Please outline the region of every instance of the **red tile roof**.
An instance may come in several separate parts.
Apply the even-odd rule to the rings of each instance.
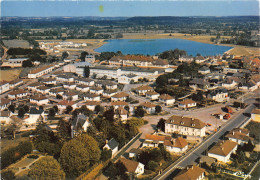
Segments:
[[[220,141],[209,150],[208,153],[215,154],[223,156],[227,156],[237,145],[237,143],[229,140],[225,140],[227,141]]]
[[[63,105],[67,106],[70,105],[71,106],[75,104],[75,103],[76,102],[72,101],[63,100],[59,102],[58,105]]]
[[[174,180],[197,180],[204,172],[205,174],[205,170],[197,166],[196,166],[192,165],[194,166],[189,166],[185,169],[181,170],[173,179]]]

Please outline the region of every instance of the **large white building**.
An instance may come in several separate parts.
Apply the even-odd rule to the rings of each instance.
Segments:
[[[193,136],[197,136],[204,137],[206,128],[205,123],[204,123],[198,119],[187,117],[172,115],[165,123],[165,132],[168,133],[175,133],[177,132],[179,134]]]
[[[7,82],[0,82],[0,94],[1,94],[10,90],[10,84]]]
[[[28,78],[33,79],[40,77],[52,71],[55,67],[52,65],[49,65],[45,66],[35,69],[28,73]]]
[[[12,67],[10,68],[18,67],[22,67],[23,60],[24,61],[28,60],[28,58],[27,58],[17,58],[13,59],[9,59],[8,61],[2,62],[4,63],[0,66],[3,67]]]

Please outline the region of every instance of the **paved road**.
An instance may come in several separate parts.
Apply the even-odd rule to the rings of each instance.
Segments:
[[[172,179],[172,174],[178,166],[179,167],[185,167],[188,165],[193,163],[193,162],[204,154],[205,155],[207,150],[209,149],[209,146],[221,139],[222,139],[224,134],[228,131],[232,130],[233,128],[238,127],[244,122],[250,118],[251,117],[248,117],[247,113],[251,113],[251,112],[255,107],[253,103],[255,100],[255,98],[251,98],[246,101],[247,103],[251,103],[245,110],[241,112],[231,119],[224,125],[222,127],[219,131],[212,135],[201,144],[189,152],[184,156],[170,166],[160,175],[154,178],[154,179],[158,180],[167,179]]]

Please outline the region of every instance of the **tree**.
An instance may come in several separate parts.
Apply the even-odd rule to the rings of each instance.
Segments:
[[[80,134],[82,135],[75,137],[77,138],[72,139],[64,144],[61,150],[60,161],[62,167],[66,173],[67,177],[71,178],[76,177],[77,177],[84,172],[91,166],[95,163],[100,159],[100,155],[101,153],[97,143],[94,138],[86,134]]]
[[[54,108],[52,108],[49,110],[49,114],[47,114],[51,117],[54,117],[56,113],[55,112]]]
[[[64,51],[62,54],[62,59],[64,59],[68,57],[69,55],[67,51]]]
[[[44,107],[43,106],[39,106],[39,110],[44,110]]]
[[[157,105],[156,104],[155,111],[158,115],[160,113],[162,109],[161,106]]]
[[[57,94],[56,97],[56,99],[62,99],[63,97],[59,94]]]
[[[156,84],[159,86],[163,86],[167,85],[168,81],[167,77],[164,75],[160,75],[156,80]]]
[[[13,171],[11,170],[6,170],[8,171],[3,171],[1,174],[1,179],[6,180],[14,180],[15,179],[15,175]]]
[[[65,174],[57,160],[56,160],[52,157],[47,156],[42,158],[33,164],[33,165],[30,171],[29,172],[28,176],[32,178],[33,179],[40,179],[57,180],[61,180],[65,179]]]
[[[59,139],[63,142],[64,142],[71,138],[71,125],[69,121],[66,121],[62,119],[60,120],[59,121],[57,127],[58,135]]]
[[[140,117],[144,117],[145,111],[142,106],[138,106],[136,110],[135,111],[135,116]]]
[[[94,111],[98,114],[101,110],[101,106],[100,105],[96,105],[94,109]]]
[[[58,106],[56,104],[54,107],[53,105],[53,110],[54,108],[56,114],[58,111]]]
[[[24,105],[23,107],[26,113],[29,112],[29,106],[28,105]]]
[[[22,62],[22,67],[33,67],[34,65],[31,60],[26,60]]]
[[[156,169],[159,165],[158,163],[152,160],[150,160],[147,165],[147,168],[150,170],[155,171]]]
[[[11,106],[10,104],[8,108],[13,114],[15,111],[15,104],[11,104]]]
[[[111,158],[112,156],[112,152],[110,148],[109,150],[106,148],[102,150],[104,151],[101,152],[101,156],[100,160],[104,162]]]
[[[68,114],[73,110],[72,106],[68,105],[66,108],[66,114]]]
[[[110,110],[105,111],[103,115],[108,121],[113,122],[114,120],[114,109],[112,108],[108,109]]]
[[[157,128],[163,131],[165,131],[165,124],[166,120],[162,118],[161,118],[158,123],[157,126]]]
[[[85,51],[81,52],[81,53],[80,57],[81,61],[85,61],[85,58],[88,54],[89,56],[89,53]]]
[[[126,174],[127,170],[123,163],[120,161],[119,161],[116,163],[115,164],[110,162],[107,167],[107,168],[104,169],[104,175],[109,176],[107,177],[118,179],[122,179],[126,180],[129,179],[128,175]]]
[[[84,77],[89,78],[90,73],[90,69],[89,66],[85,66],[84,69]]]
[[[23,118],[25,113],[26,113],[24,109],[25,108],[20,108],[18,112],[18,116],[21,118]]]

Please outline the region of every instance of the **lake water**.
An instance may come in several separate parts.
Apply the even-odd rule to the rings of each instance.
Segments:
[[[107,40],[108,43],[94,50],[97,52],[115,52],[120,51],[124,54],[141,54],[148,55],[146,54],[153,55],[168,50],[173,50],[177,48],[183,50],[184,50],[190,55],[196,56],[198,52],[199,53],[203,56],[218,55],[220,55],[229,50],[233,48],[232,47],[209,44],[192,41],[181,39],[116,39],[112,40]]]

